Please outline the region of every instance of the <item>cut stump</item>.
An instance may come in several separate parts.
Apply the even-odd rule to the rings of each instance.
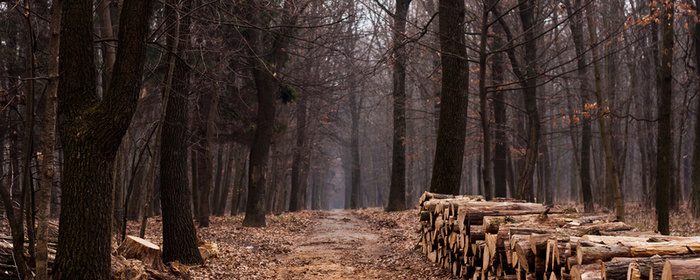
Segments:
[[[129,235],[127,235],[123,242],[117,249],[118,254],[128,259],[138,259],[151,268],[158,271],[164,271],[166,268],[162,261],[161,256],[162,252],[159,246],[154,244],[151,242],[141,238]]]

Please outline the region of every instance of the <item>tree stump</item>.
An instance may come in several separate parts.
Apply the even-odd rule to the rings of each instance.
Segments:
[[[127,235],[123,242],[117,249],[118,254],[128,259],[138,259],[151,268],[158,271],[163,271],[166,269],[162,261],[161,256],[162,252],[160,247],[148,241],[138,237]]]

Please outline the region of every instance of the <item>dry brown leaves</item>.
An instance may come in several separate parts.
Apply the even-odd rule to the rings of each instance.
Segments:
[[[211,217],[211,227],[197,229],[200,239],[217,243],[219,251],[218,258],[208,260],[205,264],[189,268],[192,279],[281,279],[279,272],[285,264],[279,260],[292,251],[298,242],[309,236],[322,217],[327,217],[328,213],[323,211],[303,211],[295,213],[286,213],[279,215],[268,216],[266,228],[248,228],[241,225],[243,217]],[[381,255],[373,261],[355,264],[356,269],[381,271],[383,276],[391,275],[390,279],[456,279],[425,258],[416,247],[419,239],[418,211],[414,209],[400,212],[386,212],[378,208],[349,211],[354,217],[367,222],[368,229],[380,237],[382,245],[388,245],[390,252]],[[700,235],[700,222],[693,219],[686,207],[682,206],[678,211],[672,211],[671,224],[672,235],[679,235],[683,236]],[[626,208],[627,223],[642,230],[654,230],[656,226],[656,216],[653,209],[636,204],[628,204]],[[159,218],[150,219],[145,238],[158,245],[162,244],[162,224]],[[10,235],[6,219],[0,219],[0,234]],[[135,222],[129,222],[127,234],[137,235],[139,225]]]
[[[372,230],[376,231],[382,239],[381,243],[390,245],[391,249],[391,253],[381,257],[375,265],[381,266],[386,269],[395,271],[392,279],[458,279],[440,268],[434,263],[429,261],[420,251],[417,247],[420,237],[419,233],[420,227],[418,211],[414,209],[398,212],[387,212],[379,208],[369,208],[371,209],[354,210],[350,211],[358,218],[367,221]]]

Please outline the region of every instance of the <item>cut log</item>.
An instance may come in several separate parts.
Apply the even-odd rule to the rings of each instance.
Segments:
[[[218,257],[219,253],[218,249],[218,245],[214,243],[208,241],[200,240],[198,243],[198,248],[203,260],[205,260],[205,261],[209,259]]]
[[[160,271],[166,270],[161,258],[162,253],[160,247],[148,241],[134,236],[128,235],[117,249],[117,253],[127,259],[136,259],[141,261],[146,265],[155,270]]]
[[[576,255],[578,264],[587,264],[592,263],[599,260],[602,261],[610,261],[613,257],[627,256],[631,256],[630,248],[624,246],[616,245],[606,245],[580,240],[576,248]]]
[[[612,261],[608,262],[605,262],[602,264],[601,273],[603,280],[622,280],[627,279],[627,273],[629,265],[632,261]]]
[[[628,266],[627,277],[628,280],[638,280],[642,279],[641,274],[641,272],[637,263],[635,262],[633,263],[632,263]]]
[[[664,265],[661,277],[661,280],[683,279],[684,280],[700,280],[700,259],[693,259],[691,260],[667,260]]]
[[[629,248],[630,252],[630,256],[637,257],[646,257],[656,255],[678,255],[691,254],[695,252],[700,252],[700,237],[689,238],[683,237],[673,237],[669,236],[655,237],[638,237],[616,236],[596,236],[587,235],[581,239],[607,244],[619,244]]]
[[[548,242],[547,241],[555,237],[555,234],[551,233],[547,234],[538,234],[534,233],[530,235],[529,240],[531,249],[535,255],[544,256],[545,256],[547,246]]]
[[[507,224],[520,223],[528,221],[538,215],[531,215],[511,216],[484,216],[482,220],[483,227],[485,232],[490,233],[497,233],[499,230],[499,226]]]
[[[576,265],[572,267],[570,272],[572,280],[597,280],[602,279],[601,270],[601,263],[591,263],[593,264],[580,265]]]

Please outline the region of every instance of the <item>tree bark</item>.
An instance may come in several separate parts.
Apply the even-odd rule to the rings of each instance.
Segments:
[[[241,144],[240,149],[236,154],[235,165],[236,174],[234,178],[232,194],[232,202],[230,214],[232,216],[236,216],[238,213],[241,205],[241,201],[245,196],[241,195],[244,194],[243,189],[245,185],[244,182],[247,173],[248,167],[248,162],[245,155],[247,154],[244,147]]]
[[[524,166],[519,175],[518,184],[518,198],[533,201],[533,177],[539,151],[540,125],[539,113],[537,103],[537,43],[535,35],[535,25],[537,24],[535,20],[537,3],[536,0],[526,0],[521,2],[519,9],[520,18],[524,32],[524,45],[525,53],[524,57],[525,69],[524,79],[521,83],[523,87],[523,93],[525,105],[525,110],[528,118],[527,127],[527,142]]]
[[[37,280],[48,280],[48,236],[50,212],[51,196],[55,172],[54,171],[54,159],[56,131],[56,111],[57,93],[59,77],[59,53],[62,0],[56,0],[52,3],[51,14],[50,34],[49,45],[49,60],[48,64],[49,72],[49,81],[44,98],[45,100],[44,142],[42,164],[41,181],[37,201],[37,223],[36,276]]]
[[[116,58],[116,43],[108,41],[114,38],[113,31],[113,24],[111,14],[111,9],[110,5],[111,1],[97,1],[98,5],[95,10],[98,14],[99,26],[99,34],[102,40],[104,40],[101,45],[102,51],[102,58],[104,63],[103,76],[104,85],[108,86],[111,80],[114,65]]]
[[[169,68],[168,75],[165,79],[164,96],[169,96],[168,105],[166,109],[162,132],[161,155],[160,163],[161,167],[161,203],[163,223],[163,261],[167,263],[177,260],[184,264],[198,264],[203,262],[197,246],[197,238],[190,205],[191,196],[187,175],[187,103],[189,67],[186,62],[176,57],[185,57],[185,51],[189,45],[190,11],[191,3],[187,1],[181,3],[177,0],[171,0],[166,7],[167,21],[166,26],[170,27],[167,43],[170,50],[166,59]]]
[[[671,116],[673,108],[673,78],[672,73],[674,38],[673,30],[674,4],[672,0],[663,4],[662,24],[663,28],[662,55],[661,63],[660,67],[661,73],[659,88],[658,105],[659,122],[657,140],[657,177],[656,208],[658,220],[658,229],[660,233],[668,235],[670,230],[669,225],[670,188],[672,187],[672,170],[671,168],[673,157],[672,122]]]
[[[291,35],[299,15],[304,11],[307,6],[303,5],[292,11],[296,14],[284,14],[284,27],[279,31],[282,35],[276,36],[268,41],[260,29],[250,29],[246,37],[251,55],[249,61],[252,67],[252,74],[255,85],[257,103],[257,113],[255,121],[255,130],[249,158],[248,198],[243,226],[254,227],[260,227],[265,226],[265,205],[264,200],[266,191],[265,176],[275,121],[276,99],[280,85],[278,78],[277,71],[283,67],[288,58],[285,49],[292,39]],[[244,8],[246,16],[253,26],[262,27],[266,25],[259,10],[264,9],[263,4],[256,1],[249,1]],[[285,9],[285,13],[293,12]]]
[[[439,0],[439,34],[442,69],[442,80],[437,140],[430,191],[437,193],[450,193],[455,194],[459,192],[462,170],[464,149],[466,137],[467,103],[469,73],[463,29],[465,13],[464,1]]]
[[[388,204],[386,208],[387,211],[401,211],[406,209],[406,110],[407,103],[406,86],[406,70],[407,54],[405,49],[406,39],[406,25],[407,13],[410,6],[411,0],[395,0],[396,9],[393,18],[394,22],[393,33],[393,46],[392,44],[394,62],[393,67],[393,124],[392,160],[391,179]]]
[[[575,48],[580,94],[582,102],[582,109],[583,115],[581,119],[581,129],[580,170],[581,193],[584,206],[584,212],[592,213],[594,209],[591,186],[590,166],[591,166],[590,158],[591,150],[591,116],[589,96],[589,88],[587,80],[587,71],[586,54],[583,49],[584,48],[583,27],[583,18],[581,15],[581,0],[574,0],[574,4],[572,8],[569,0],[566,1],[567,12],[571,18],[569,25],[574,43]]]
[[[351,90],[349,103],[351,114],[351,131],[350,152],[351,156],[350,163],[351,182],[349,208],[352,209],[356,209],[360,207],[362,171],[360,165],[360,134],[359,129],[362,98],[359,97],[359,93],[355,90]],[[354,86],[354,82],[351,76],[351,81],[347,84],[351,87]]]
[[[484,196],[489,201],[493,196],[491,177],[492,179],[491,149],[490,109],[488,105],[488,98],[486,86],[487,48],[488,43],[489,15],[491,7],[495,5],[495,1],[484,1],[483,6],[482,21],[479,56],[479,86],[480,108],[480,116],[483,138],[482,148],[483,160],[482,175],[484,186]]]
[[[25,1],[25,8],[27,13],[23,15],[27,24],[26,36],[28,37],[26,41],[27,45],[26,50],[26,68],[28,80],[26,82],[27,87],[26,90],[24,129],[23,150],[22,179],[22,197],[23,203],[20,203],[20,208],[19,212],[25,215],[26,226],[30,263],[35,262],[35,243],[34,188],[31,165],[34,152],[34,133],[35,111],[35,84],[36,64],[35,57],[36,47],[34,30],[31,17],[32,13],[32,6],[29,1]]]
[[[507,115],[504,91],[496,90],[493,95],[494,119],[494,134],[495,138],[494,159],[494,185],[495,189],[494,193],[495,197],[507,197],[508,161],[509,152],[508,137],[506,133],[507,125],[506,126]],[[492,60],[492,79],[495,86],[503,83],[504,79],[504,75],[505,61],[502,53],[494,53]],[[502,38],[502,31],[499,25],[495,25],[494,28],[496,35],[493,41],[493,50],[499,50],[505,45]]]
[[[616,217],[619,221],[624,221],[625,216],[624,201],[624,197],[621,189],[617,163],[613,155],[611,129],[606,119],[606,114],[599,114],[598,121],[601,137],[601,143],[603,150],[605,161],[607,179],[611,180],[611,186],[613,190],[613,195]],[[592,0],[585,8],[587,16],[587,21],[590,39],[590,45],[593,46],[591,50],[593,58],[595,85],[595,91],[597,102],[597,107],[599,111],[603,112],[607,111],[606,98],[603,92],[598,51],[596,47],[597,43],[597,34],[593,16],[592,8],[595,4],[595,0]]]
[[[119,42],[112,81],[103,99],[99,101],[96,94],[92,31],[92,1],[84,0],[64,2],[59,57],[60,80],[58,91],[58,119],[65,156],[65,171],[62,176],[62,209],[60,218],[59,241],[53,279],[110,279],[111,227],[111,189],[109,172],[122,138],[128,127],[136,107],[141,84],[146,52],[146,37],[153,5],[153,0],[126,0],[123,4],[118,36]]]
[[[692,188],[691,195],[691,203],[693,216],[696,218],[700,218],[700,97],[697,102],[695,122],[695,140],[694,138],[691,179]],[[696,64],[696,68],[700,68],[700,22],[696,22],[695,29],[693,36],[695,46]],[[695,1],[696,12],[700,13],[700,0]],[[700,71],[696,71],[698,85],[696,85],[700,90]]]
[[[304,209],[303,196],[306,192],[306,183],[307,177],[302,175],[309,172],[303,167],[305,167],[304,163],[310,160],[306,143],[307,135],[307,109],[308,95],[306,95],[301,97],[301,99],[298,103],[296,118],[297,123],[296,148],[294,152],[292,170],[291,192],[289,208],[289,212],[295,212]]]
[[[198,105],[196,110],[197,116],[193,122],[194,128],[194,136],[197,141],[194,145],[193,150],[196,156],[197,166],[197,182],[199,194],[198,200],[199,202],[199,208],[195,212],[200,227],[209,227],[210,203],[210,196],[213,183],[213,148],[214,120],[216,113],[216,100],[215,91],[211,90],[206,90],[201,92],[198,101]]]
[[[226,145],[219,145],[219,147],[216,158],[216,166],[217,167],[213,168],[214,172],[214,179],[213,183],[214,187],[212,196],[210,194],[210,200],[212,205],[212,209],[211,213],[217,216],[219,216],[222,200],[225,205],[226,201],[226,197],[221,197],[223,196],[222,189],[222,179],[224,171],[227,167],[224,163],[224,155],[226,152]]]
[[[237,152],[239,148],[237,143],[231,143],[226,150],[227,153],[222,162],[220,160],[220,165],[224,165],[219,172],[223,173],[223,178],[219,184],[221,185],[221,195],[219,199],[215,214],[218,216],[223,216],[225,212],[228,201],[228,197],[231,191],[231,186],[235,185],[231,181],[234,165],[232,164],[237,156]],[[233,204],[233,199],[238,198],[234,196],[232,199],[232,206]]]

